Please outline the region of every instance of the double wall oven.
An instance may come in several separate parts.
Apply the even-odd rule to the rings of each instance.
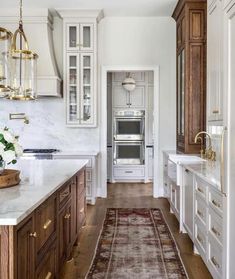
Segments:
[[[144,144],[145,132],[145,112],[141,110],[120,110],[118,111],[114,111],[113,139],[114,143],[114,165],[143,165],[144,163],[145,151],[144,153],[145,148]]]

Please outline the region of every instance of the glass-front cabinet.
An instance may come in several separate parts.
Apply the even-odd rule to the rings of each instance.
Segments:
[[[93,24],[88,24],[82,23],[80,24],[67,24],[67,50],[71,50],[88,51],[93,51],[93,46],[94,46],[93,42],[93,38],[94,28]]]
[[[97,75],[97,18],[86,18],[76,19],[64,18],[64,47],[65,51],[64,64],[64,94],[66,97],[66,123],[68,127],[96,127],[96,113]]]
[[[178,86],[177,91],[177,132],[178,136],[184,136],[185,124],[185,53],[184,48],[178,55],[178,62],[177,60],[178,66],[177,74],[178,78],[177,85]]]

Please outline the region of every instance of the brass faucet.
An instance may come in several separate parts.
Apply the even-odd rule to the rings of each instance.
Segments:
[[[197,143],[198,139],[200,139],[201,145],[201,149],[200,151],[201,157],[212,161],[216,161],[216,153],[212,148],[212,144],[211,135],[208,133],[204,131],[202,131],[198,133],[197,134],[195,137],[194,142]],[[203,138],[199,136],[202,134],[205,134],[207,137],[208,135],[209,143],[208,149],[203,150]]]

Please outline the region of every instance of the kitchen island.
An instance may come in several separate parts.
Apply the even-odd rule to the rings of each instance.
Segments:
[[[21,171],[21,181],[19,185],[13,187],[0,190],[0,247],[1,251],[0,258],[0,279],[14,279],[59,278],[59,272],[65,261],[70,257],[74,243],[77,242],[79,231],[85,222],[86,211],[85,178],[85,167],[88,160],[73,160],[72,165],[70,160],[20,160],[16,165],[10,167]]]

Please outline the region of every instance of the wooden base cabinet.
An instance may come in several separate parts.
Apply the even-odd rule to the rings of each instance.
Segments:
[[[86,216],[86,185],[85,181],[86,173],[84,168],[68,181],[50,197],[37,208],[35,209],[33,213],[16,226],[0,226],[0,247],[1,251],[0,274],[0,279],[59,279],[59,272],[65,261],[69,259],[74,245],[78,239],[79,231],[85,222]]]

